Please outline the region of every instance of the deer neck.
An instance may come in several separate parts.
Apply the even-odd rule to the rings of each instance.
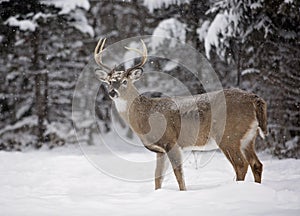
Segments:
[[[127,87],[118,92],[120,93],[120,94],[118,98],[114,99],[114,102],[117,110],[122,118],[128,123],[129,123],[129,109],[135,98],[139,96],[140,95],[138,91],[134,85],[130,82],[131,83],[128,83]]]

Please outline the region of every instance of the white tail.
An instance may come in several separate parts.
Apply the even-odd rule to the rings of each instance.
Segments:
[[[157,153],[157,164],[155,174],[155,189],[160,189],[163,179],[165,162],[167,157],[169,158],[179,185],[179,190],[186,190],[185,183],[183,177],[181,153],[181,148],[192,146],[200,147],[204,147],[209,143],[215,142],[231,163],[236,173],[236,180],[244,180],[249,164],[251,168],[256,182],[261,183],[262,171],[263,165],[259,160],[254,150],[255,142],[258,133],[263,137],[267,132],[266,104],[264,100],[256,95],[237,89],[227,89],[223,91],[217,91],[209,93],[186,97],[162,98],[150,98],[140,95],[133,83],[141,77],[143,72],[142,68],[147,59],[147,49],[142,39],[143,51],[130,48],[126,48],[135,51],[141,54],[142,58],[141,62],[133,67],[125,71],[117,71],[102,63],[101,56],[104,47],[105,39],[99,41],[94,53],[97,64],[107,71],[99,69],[96,72],[98,79],[108,84],[109,95],[114,102],[119,113],[124,120],[129,124],[131,128],[140,138],[147,149]],[[218,125],[218,119],[212,120],[211,104],[222,104],[224,97],[226,101],[226,115],[224,131],[219,131],[217,126],[211,132],[211,127],[212,123]],[[192,140],[188,135],[180,137],[181,129],[192,130],[197,128],[197,137]],[[185,104],[184,108],[179,104]],[[224,110],[220,110],[220,116]]]

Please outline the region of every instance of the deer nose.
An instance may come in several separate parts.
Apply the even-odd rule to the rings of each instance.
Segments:
[[[119,95],[117,91],[113,89],[109,92],[109,96],[112,98],[117,98]]]

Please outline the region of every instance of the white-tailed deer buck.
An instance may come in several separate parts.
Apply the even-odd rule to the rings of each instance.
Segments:
[[[232,165],[236,173],[236,180],[244,180],[249,164],[251,168],[256,182],[261,183],[263,165],[259,160],[254,149],[256,137],[258,133],[263,138],[267,131],[267,125],[266,104],[264,100],[256,95],[237,89],[230,89],[192,96],[180,97],[151,98],[140,95],[133,83],[141,77],[143,72],[142,68],[147,59],[147,48],[142,40],[143,51],[131,48],[126,48],[140,54],[142,58],[140,63],[124,71],[117,71],[102,63],[102,53],[106,39],[100,39],[96,47],[94,53],[95,62],[103,69],[97,69],[96,74],[99,80],[108,84],[108,89],[109,95],[114,102],[119,113],[124,120],[129,124],[131,128],[139,137],[147,149],[157,153],[157,161],[155,173],[155,189],[161,188],[165,167],[166,158],[168,157],[179,185],[179,190],[186,190],[182,167],[181,148],[192,146],[202,147],[207,145],[212,142],[216,143]],[[213,117],[211,107],[212,104],[217,105],[222,102],[222,98],[225,98],[226,104],[226,111],[218,109],[214,110],[218,113]],[[180,136],[182,129],[192,132],[195,127],[197,136],[193,138],[187,133]],[[224,120],[224,128],[220,129],[218,125],[219,118]],[[194,101],[195,106],[191,105],[190,101]]]

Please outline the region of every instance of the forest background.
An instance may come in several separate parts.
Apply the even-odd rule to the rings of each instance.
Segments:
[[[54,0],[0,0],[0,9],[0,150],[11,151],[45,147],[50,148],[63,145],[77,144],[72,121],[72,100],[77,80],[84,67],[91,61],[93,50],[97,41],[101,37],[109,38],[109,44],[131,37],[143,35],[158,35],[175,38],[192,46],[205,55],[218,75],[223,87],[236,87],[256,93],[268,102],[268,128],[269,134],[264,142],[258,142],[257,147],[281,158],[288,157],[300,158],[300,72],[300,2],[295,0],[249,0],[245,1],[229,0],[211,1],[183,0],[136,0],[128,1],[108,0],[100,1],[76,0],[72,1]],[[112,105],[104,88],[101,84],[98,94],[96,112],[102,134],[111,131],[111,116],[110,109]],[[179,68],[173,67],[166,72],[178,77],[189,86],[191,93],[202,93],[203,88],[187,76],[182,76]],[[85,133],[90,137],[96,130],[88,126]],[[165,68],[167,62],[161,62],[155,66],[157,70]]]

